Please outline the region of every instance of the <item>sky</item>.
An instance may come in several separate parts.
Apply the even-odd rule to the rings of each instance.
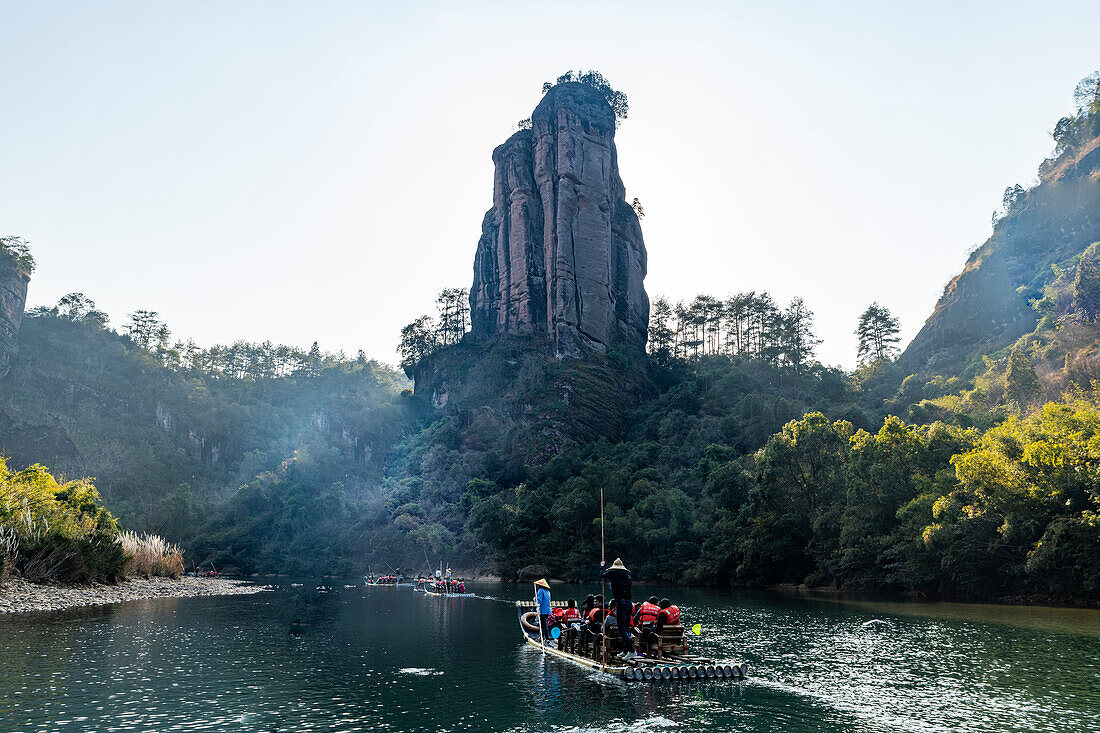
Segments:
[[[948,281],[987,235],[1006,186],[1033,183],[1056,120],[1072,111],[1072,87],[1100,64],[1094,29],[1100,26],[1100,3],[592,2],[69,2],[0,0],[0,234],[27,238],[38,261],[27,306],[51,304],[67,292],[84,292],[120,326],[139,307],[158,311],[175,336],[205,345],[245,339],[357,352],[393,363],[400,327],[432,308],[444,287],[469,286],[482,217],[492,203],[492,152],[541,99],[541,84],[570,69],[597,69],[629,97],[630,112],[616,136],[627,199],[640,198],[649,263],[646,291],[673,300],[767,289],[782,303],[800,295],[815,314],[823,363],[854,366],[858,314],[876,300],[900,317],[905,343],[916,334]]]

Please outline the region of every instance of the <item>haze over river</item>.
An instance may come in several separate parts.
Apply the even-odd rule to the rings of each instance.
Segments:
[[[688,622],[704,625],[693,649],[724,660],[749,662],[750,678],[744,681],[627,683],[544,656],[521,642],[512,601],[529,595],[526,586],[477,584],[478,597],[438,598],[402,588],[366,587],[354,580],[317,582],[277,579],[275,592],[246,596],[149,600],[60,612],[0,616],[0,731],[622,731],[645,730],[832,731],[1091,731],[1100,724],[1100,611],[968,604],[889,602],[798,598],[775,593],[639,588],[637,595],[667,594],[680,603]],[[555,586],[554,598],[583,597],[590,588]]]

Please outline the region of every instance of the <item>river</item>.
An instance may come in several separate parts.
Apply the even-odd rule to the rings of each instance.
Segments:
[[[1096,731],[1100,722],[1100,610],[970,604],[890,602],[795,597],[769,592],[652,589],[677,599],[689,623],[702,623],[703,635],[692,642],[701,653],[750,665],[750,678],[742,681],[627,683],[547,657],[521,642],[512,601],[528,595],[526,587],[492,584],[474,586],[477,597],[437,598],[402,588],[367,587],[353,581],[300,582],[279,579],[273,592],[256,595],[152,600],[50,613],[11,614],[0,618],[0,731],[690,731],[702,729],[748,731],[989,731],[993,732]],[[585,587],[556,586],[554,598],[583,597]]]

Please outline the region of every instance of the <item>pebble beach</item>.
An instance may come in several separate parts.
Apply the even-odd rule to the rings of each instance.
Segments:
[[[252,594],[269,590],[268,586],[254,584],[248,581],[222,578],[182,577],[178,579],[162,578],[132,579],[116,585],[63,586],[34,584],[18,578],[12,578],[0,585],[0,614],[5,613],[36,611],[52,611],[81,606],[101,605],[153,598]]]

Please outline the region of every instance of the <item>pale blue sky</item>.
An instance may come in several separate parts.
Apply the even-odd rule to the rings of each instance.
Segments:
[[[392,362],[400,326],[431,307],[438,289],[469,285],[482,216],[491,203],[491,151],[539,101],[541,84],[570,68],[598,68],[630,98],[630,115],[617,136],[627,197],[639,196],[648,213],[643,227],[650,258],[648,293],[676,298],[767,288],[781,301],[800,294],[816,314],[824,362],[853,364],[855,318],[876,298],[901,317],[906,338],[914,335],[972,246],[985,239],[1005,186],[1032,182],[1056,119],[1069,112],[1075,82],[1099,66],[1100,3],[678,3],[64,2],[0,0],[0,233],[27,237],[40,264],[30,289],[30,306],[51,303],[68,291],[84,291],[119,324],[137,307],[159,310],[178,336],[206,344],[242,338],[355,350]]]

